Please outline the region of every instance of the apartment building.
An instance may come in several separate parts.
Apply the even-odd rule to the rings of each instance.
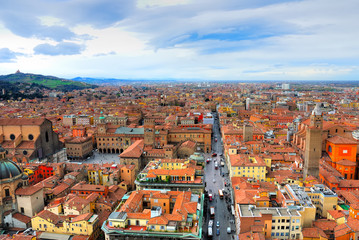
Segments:
[[[196,166],[196,161],[192,160],[178,159],[162,159],[149,162],[143,170],[139,174],[135,182],[137,190],[148,189],[166,189],[175,190],[186,191],[190,188],[193,193],[202,194],[204,190],[203,171],[203,166]]]
[[[255,180],[264,181],[266,180],[266,176],[267,170],[266,171],[267,164],[270,164],[269,160],[265,161],[262,157],[256,155],[254,156],[250,156],[246,154],[231,154],[233,155],[228,155],[230,164],[229,167],[230,176],[233,177],[247,177]]]
[[[264,234],[265,238],[280,239],[301,239],[302,222],[302,218],[300,213],[295,209],[284,208],[276,207],[264,208],[266,207],[258,207],[251,205],[240,205],[238,204],[236,208],[236,216],[237,214],[236,223],[237,231],[240,233],[250,232],[255,233],[260,233]]]
[[[191,193],[190,191],[185,192],[181,191],[151,190],[139,190],[131,193],[127,200],[121,203],[115,212],[111,213],[110,217],[102,224],[102,230],[104,231],[106,240],[112,240],[127,237],[137,237],[143,239],[160,239],[164,238],[177,239],[201,239],[203,212],[203,196]]]

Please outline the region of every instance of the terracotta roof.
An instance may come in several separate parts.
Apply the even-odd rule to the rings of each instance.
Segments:
[[[343,159],[339,161],[338,160],[337,164],[345,166],[356,166],[356,162],[352,162],[352,161],[345,159]]]
[[[151,218],[148,222],[148,224],[157,225],[167,225],[168,223],[168,219],[163,216],[159,216],[157,217]]]
[[[21,222],[25,223],[27,224],[31,222],[31,218],[23,214],[16,212],[18,213],[15,213],[11,216]]]
[[[302,233],[304,238],[319,238],[323,237],[324,238],[328,238],[327,236],[322,229],[313,227],[311,228],[304,228],[302,229]]]
[[[32,186],[24,188],[18,188],[15,192],[16,195],[19,195],[30,196],[34,194],[42,189],[42,187],[38,185],[33,185],[35,186]]]
[[[87,214],[82,214],[73,218],[72,218],[71,222],[86,221],[90,219],[93,215],[93,213],[85,213]]]
[[[27,125],[42,125],[45,120],[45,118],[21,118],[17,119],[0,119],[0,125],[2,126],[6,125],[10,126]],[[46,120],[48,121],[47,118]]]
[[[39,217],[56,225],[57,224],[58,224],[64,220],[65,220],[65,218],[57,215],[47,210],[43,210],[40,212],[35,216],[33,217]]]
[[[121,159],[122,157],[129,158],[137,158],[141,157],[141,156],[143,152],[144,145],[144,141],[142,140],[137,140],[129,147],[123,152],[120,155]]]
[[[313,226],[321,229],[324,231],[334,231],[334,229],[337,225],[337,224],[334,220],[322,219],[318,219],[320,220],[313,221]]]
[[[327,141],[335,144],[357,144],[359,143],[352,138],[351,139],[342,137],[337,135],[338,136],[331,137],[333,138],[328,138]]]
[[[343,211],[341,210],[328,210],[327,212],[335,219],[342,218],[340,217],[345,217],[345,215]]]

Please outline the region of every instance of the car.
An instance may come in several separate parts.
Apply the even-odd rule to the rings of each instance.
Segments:
[[[212,157],[216,157],[217,155],[217,153],[213,153],[212,156]]]
[[[213,226],[213,220],[209,220],[208,226],[211,227]]]
[[[228,227],[227,229],[227,233],[230,234],[231,232],[231,227]]]
[[[216,227],[220,227],[220,222],[218,221],[217,220]]]
[[[216,232],[216,235],[219,236],[220,234],[220,232],[219,227]]]

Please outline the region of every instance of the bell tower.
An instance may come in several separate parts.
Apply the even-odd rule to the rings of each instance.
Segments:
[[[155,124],[154,119],[149,118],[145,118],[147,119],[144,119],[144,145],[146,146],[150,146],[154,147],[155,141]]]
[[[311,175],[317,178],[319,177],[319,161],[322,155],[322,136],[323,118],[323,114],[318,104],[317,104],[312,113],[310,117],[310,124],[306,131],[306,139],[304,164],[303,179],[310,175]]]

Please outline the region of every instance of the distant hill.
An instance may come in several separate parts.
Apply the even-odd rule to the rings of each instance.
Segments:
[[[46,76],[38,74],[26,73],[22,73],[18,71],[14,74],[4,75],[0,75],[0,81],[4,81],[12,83],[17,83],[15,82],[24,83],[34,83],[47,88],[65,91],[69,91],[79,89],[89,88],[93,88],[97,86],[95,85],[94,85],[82,82],[64,79],[52,76]]]
[[[137,80],[125,79],[107,78],[97,78],[81,77],[77,77],[72,79],[71,80],[84,82],[90,84],[109,85],[114,85],[129,84],[137,82],[144,82],[147,80]]]

